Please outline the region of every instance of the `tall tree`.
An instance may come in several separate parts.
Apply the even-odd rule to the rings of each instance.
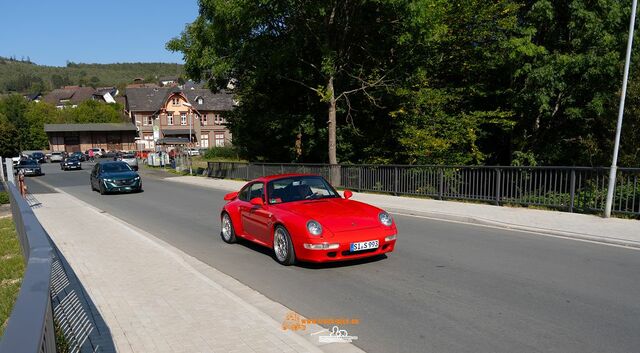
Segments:
[[[194,79],[206,79],[210,87],[225,88],[230,79],[237,80],[236,88],[242,103],[251,98],[248,93],[267,81],[297,86],[297,90],[307,90],[317,103],[324,105],[328,145],[328,163],[337,164],[337,115],[342,103],[345,117],[349,122],[352,117],[354,95],[363,95],[370,104],[379,105],[379,93],[390,84],[396,53],[394,49],[401,28],[399,15],[405,2],[390,0],[346,0],[342,1],[274,0],[255,3],[238,0],[202,0],[200,4],[200,16],[184,30],[180,38],[173,39],[167,45],[169,49],[184,52],[186,72]],[[316,114],[314,104],[303,115]],[[289,102],[271,100],[271,104],[289,104]]]

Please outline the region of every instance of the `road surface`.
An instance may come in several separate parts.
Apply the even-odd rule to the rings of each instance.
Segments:
[[[58,165],[47,164],[43,167],[47,175],[27,179],[31,193],[52,192],[38,180],[55,186],[125,221],[137,226],[309,318],[353,318],[361,320],[358,325],[343,327],[359,339],[353,343],[370,352],[638,352],[640,344],[640,252],[635,250],[486,227],[398,215],[394,216],[399,230],[397,249],[386,258],[322,266],[318,265],[281,266],[272,259],[270,251],[247,243],[227,245],[219,237],[219,213],[225,192],[162,180],[167,175],[154,171],[142,171],[144,193],[102,196],[90,190],[88,170],[61,172]]]

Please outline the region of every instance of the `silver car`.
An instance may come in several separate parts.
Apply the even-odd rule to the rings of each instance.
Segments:
[[[64,158],[64,156],[63,152],[52,152],[50,157],[50,161],[53,163],[54,162],[62,162]]]
[[[138,169],[138,161],[135,155],[135,154],[130,153],[126,153],[126,154],[121,155],[120,160],[128,164],[133,170],[137,171]]]

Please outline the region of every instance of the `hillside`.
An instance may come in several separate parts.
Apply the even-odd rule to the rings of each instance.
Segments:
[[[122,89],[127,83],[132,82],[134,78],[143,78],[147,82],[157,82],[158,77],[169,76],[181,76],[183,72],[182,65],[166,63],[126,63],[104,64],[80,64],[69,62],[66,67],[43,66],[27,61],[21,61],[0,57],[0,93],[18,92],[23,93],[41,91],[46,91],[66,85],[117,86]]]

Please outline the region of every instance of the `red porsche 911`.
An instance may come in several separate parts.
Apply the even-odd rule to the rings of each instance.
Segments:
[[[391,216],[386,212],[376,207],[349,199],[353,194],[349,191],[344,191],[344,199],[322,176],[299,174],[285,174],[258,178],[245,185],[240,191],[227,194],[224,199],[228,201],[221,212],[221,238],[228,243],[233,243],[240,237],[273,249],[275,260],[284,265],[291,265],[297,261],[320,262],[348,260],[379,255],[393,251],[397,235],[397,229]]]

